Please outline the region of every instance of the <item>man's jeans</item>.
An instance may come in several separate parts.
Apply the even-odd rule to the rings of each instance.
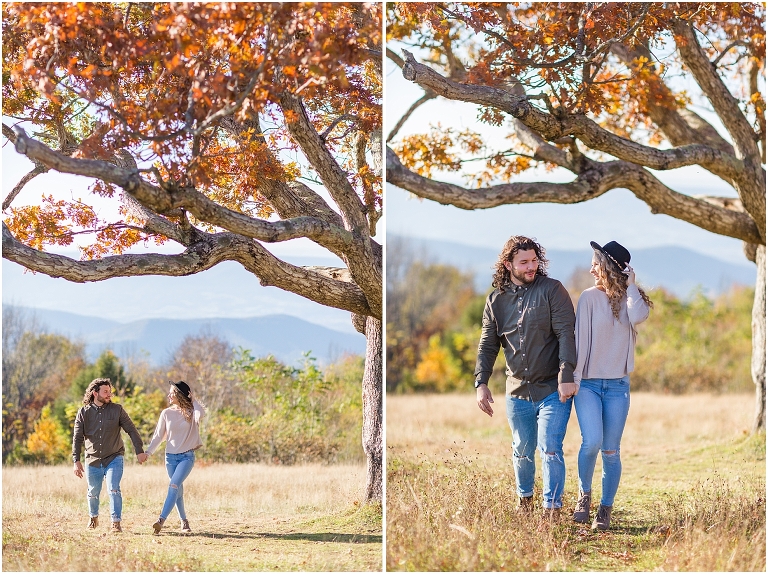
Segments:
[[[521,497],[533,496],[535,472],[535,450],[539,450],[542,459],[543,491],[543,508],[562,508],[562,497],[565,481],[565,465],[563,453],[563,442],[571,410],[573,398],[561,403],[557,391],[539,401],[534,402],[508,395],[506,402],[508,422],[512,430],[513,463],[517,485],[517,494]]]
[[[160,517],[167,519],[175,505],[182,521],[186,519],[183,497],[183,482],[190,474],[194,465],[195,459],[194,449],[183,453],[174,454],[165,452],[166,469],[170,480],[168,492]]]
[[[88,488],[88,497],[89,513],[90,517],[96,517],[99,513],[99,498],[105,477],[109,493],[110,506],[112,521],[117,522],[121,521],[122,504],[122,498],[120,488],[120,482],[122,477],[124,465],[124,456],[118,455],[106,466],[101,466],[86,465]]]
[[[602,482],[601,505],[612,507],[622,472],[622,465],[620,457],[620,443],[630,407],[630,378],[626,377],[617,379],[583,379],[578,393],[575,398],[575,407],[582,437],[582,442],[578,456],[579,489],[583,492],[590,492],[598,453],[602,448]]]

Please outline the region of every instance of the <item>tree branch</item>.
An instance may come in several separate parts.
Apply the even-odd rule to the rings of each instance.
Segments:
[[[310,121],[300,98],[285,91],[280,97],[280,105],[290,118],[287,122],[289,131],[321,178],[325,187],[331,195],[341,211],[345,226],[358,241],[353,244],[347,252],[350,256],[344,259],[356,281],[363,289],[374,314],[379,314],[382,306],[382,274],[381,267],[374,257],[369,228],[364,206],[345,174],[328,151]]]
[[[387,148],[387,178],[389,182],[418,196],[465,209],[488,208],[506,204],[531,203],[545,202],[567,204],[583,202],[599,196],[612,189],[627,188],[650,207],[653,213],[663,213],[688,222],[712,232],[754,243],[761,243],[760,234],[754,221],[746,214],[716,206],[709,202],[678,193],[668,188],[646,170],[632,163],[623,161],[593,162],[570,183],[559,184],[546,182],[501,184],[485,188],[471,190],[454,184],[439,182],[417,175],[404,167],[394,152]]]
[[[404,61],[398,54],[388,47],[387,46],[386,51],[387,57],[391,59],[396,65],[402,69],[403,65],[404,65]]]
[[[425,94],[413,104],[411,106],[400,119],[388,135],[387,142],[391,141],[399,131],[407,120],[416,109],[425,103],[437,97],[437,95],[431,90],[425,90]]]
[[[47,172],[48,168],[36,162],[34,169],[24,175],[4,200],[2,204],[2,211],[5,211],[22,190],[27,183],[36,177],[36,176]]]
[[[416,61],[411,53],[404,49],[405,61],[403,76],[408,80],[413,81],[424,88],[429,88],[445,98],[494,107],[513,116],[538,133],[546,140],[552,141],[565,136],[576,136],[590,148],[608,153],[618,158],[658,170],[667,170],[690,165],[699,165],[725,178],[734,178],[744,169],[741,161],[712,147],[700,144],[692,144],[668,150],[661,150],[642,145],[609,132],[584,115],[572,114],[559,117],[540,111],[531,104],[527,96],[514,95],[504,90],[493,87],[458,83],[444,77],[432,69]]]
[[[743,163],[744,169],[734,177],[737,190],[746,210],[759,224],[761,240],[765,243],[766,199],[766,180],[765,171],[761,165],[761,154],[754,137],[754,131],[739,107],[738,102],[732,95],[719,76],[715,68],[699,45],[694,30],[687,22],[676,20],[673,24],[673,31],[680,56],[709,100],[724,125],[733,139],[736,155]]]
[[[23,129],[16,127],[16,149],[26,156],[62,173],[69,173],[96,178],[120,186],[141,204],[155,212],[166,213],[182,208],[186,209],[198,219],[246,236],[268,242],[284,241],[300,237],[307,237],[338,254],[345,253],[352,249],[353,242],[351,234],[340,227],[334,226],[318,218],[304,216],[282,221],[272,222],[252,218],[219,205],[193,189],[187,188],[167,191],[142,179],[136,170],[118,167],[107,161],[71,158],[53,150],[27,136]],[[180,239],[179,231],[169,227],[156,217],[153,222],[170,233],[169,238]]]
[[[201,272],[225,260],[237,261],[261,280],[262,285],[272,285],[305,297],[322,304],[365,315],[372,315],[361,289],[353,283],[332,279],[326,274],[291,265],[278,259],[257,243],[232,233],[221,233],[207,236],[189,247],[179,255],[141,254],[126,254],[85,261],[78,261],[62,255],[42,252],[22,244],[14,238],[4,222],[2,228],[3,257],[34,271],[80,283],[98,281],[119,277],[152,275],[185,276]]]

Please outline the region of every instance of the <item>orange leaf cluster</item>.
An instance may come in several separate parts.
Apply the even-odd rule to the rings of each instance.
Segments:
[[[276,111],[282,92],[289,91],[299,94],[319,131],[343,113],[356,117],[356,129],[366,132],[381,129],[381,82],[370,51],[381,47],[381,6],[376,3],[30,3],[3,3],[3,114],[31,123],[45,143],[77,157],[111,160],[118,150],[130,150],[142,168],[151,163],[170,184],[199,186],[209,197],[231,208],[267,218],[272,210],[258,194],[258,184],[265,178],[288,181],[301,176],[297,163],[282,161],[281,149],[292,146],[283,116]],[[78,226],[66,209],[49,206],[22,208],[10,215],[20,239],[39,248],[46,242],[65,241]],[[89,248],[88,257],[117,251],[148,237],[140,231],[99,222],[106,231],[96,235],[98,245]],[[268,140],[255,133],[239,137],[221,128],[221,117],[230,116],[243,124],[260,114],[275,122]],[[103,197],[113,197],[114,191],[108,184],[95,183],[91,191]]]

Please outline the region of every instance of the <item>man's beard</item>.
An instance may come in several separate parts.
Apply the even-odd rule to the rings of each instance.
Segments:
[[[519,281],[524,284],[530,284],[534,281],[536,277],[535,272],[531,279],[528,279],[524,273],[519,274],[513,269],[509,271],[513,277]]]

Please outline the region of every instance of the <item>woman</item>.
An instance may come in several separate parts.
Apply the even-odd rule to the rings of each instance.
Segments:
[[[576,312],[576,331],[577,363],[573,379],[579,386],[574,402],[582,437],[582,444],[578,453],[579,496],[573,516],[575,522],[588,523],[590,516],[592,481],[598,452],[602,450],[603,471],[601,501],[591,529],[609,529],[611,512],[621,475],[620,443],[630,404],[629,374],[634,369],[634,349],[636,341],[636,325],[648,318],[652,303],[646,294],[635,283],[635,273],[629,265],[630,253],[614,240],[602,247],[594,242],[590,243],[594,251],[590,273],[595,277],[595,285],[581,293]]]
[[[202,446],[199,428],[200,421],[205,414],[205,407],[193,397],[189,386],[183,380],[176,383],[170,382],[171,386],[167,397],[170,407],[162,411],[153,437],[145,453],[151,456],[165,439],[166,449],[165,461],[170,483],[166,499],[158,520],[153,524],[154,534],[159,533],[174,506],[177,508],[181,521],[181,531],[187,533],[191,532],[184,508],[183,493],[183,482],[191,473],[195,460],[194,451]]]

